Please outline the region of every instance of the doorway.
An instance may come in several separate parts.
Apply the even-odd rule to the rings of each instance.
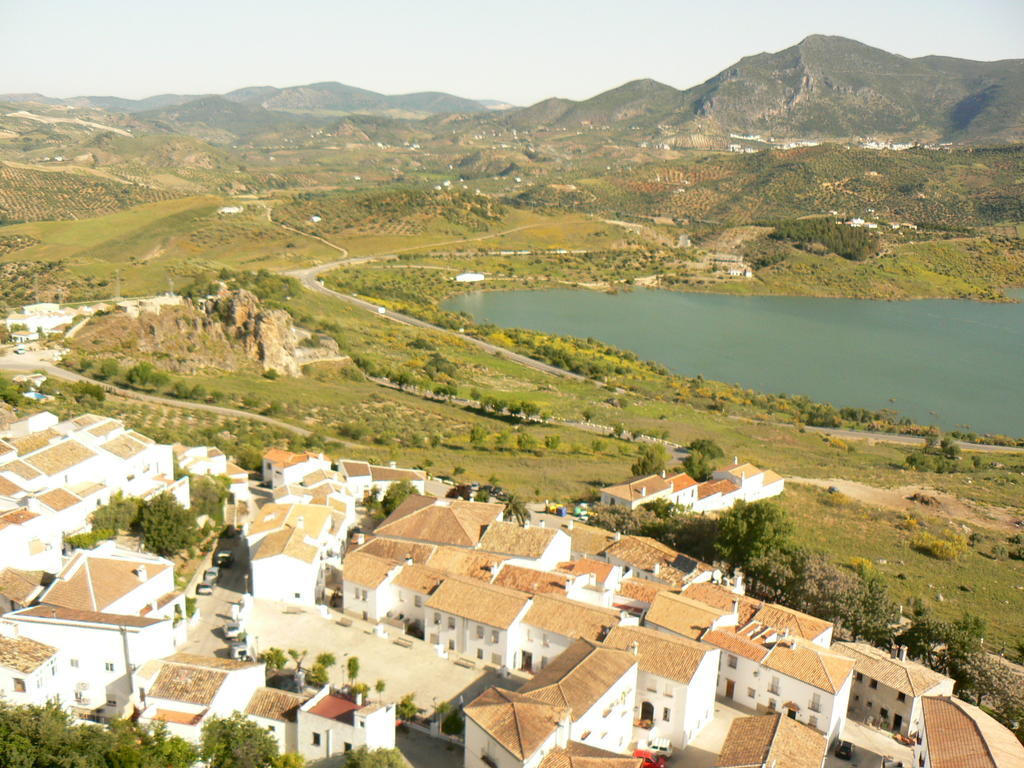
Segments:
[[[522,653],[521,671],[532,673],[532,652],[524,651]]]
[[[727,698],[734,699],[735,681],[727,678],[726,684],[726,688],[725,693]]]

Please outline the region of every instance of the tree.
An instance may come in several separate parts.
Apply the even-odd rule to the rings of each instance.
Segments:
[[[326,685],[329,681],[329,669],[336,665],[336,658],[334,654],[329,652],[325,652],[317,655],[316,660],[307,674],[307,681],[314,686],[321,686]]]
[[[458,709],[452,708],[445,716],[441,724],[441,731],[446,734],[452,736],[460,736],[463,734],[465,725],[463,716]]]
[[[471,429],[469,443],[475,447],[482,447],[488,435],[487,430],[482,425],[476,424]]]
[[[734,567],[744,567],[750,562],[769,557],[788,548],[793,525],[782,508],[773,502],[763,500],[754,502],[738,501],[733,508],[721,516],[719,522],[719,536],[715,546],[720,556]]]
[[[687,447],[692,452],[699,452],[709,459],[716,459],[724,456],[723,450],[712,440],[705,438],[701,438],[691,441]]]
[[[419,709],[415,701],[415,693],[410,693],[403,697],[396,706],[396,717],[403,721],[413,720],[418,715]]]
[[[525,504],[516,494],[510,494],[506,503],[506,507],[503,514],[503,519],[507,521],[513,521],[520,525],[524,525],[529,519],[529,513],[526,508]]]
[[[111,359],[105,359],[100,363],[95,376],[103,380],[108,380],[117,377],[120,373],[120,366],[117,360]]]
[[[273,759],[272,764],[272,768],[304,768],[307,764],[306,760],[299,754],[295,753],[283,753]]]
[[[240,713],[236,712],[229,717],[212,716],[203,724],[200,746],[201,757],[209,764],[210,768],[268,768],[277,756],[278,748],[276,740],[267,730]]]
[[[201,476],[192,476],[189,481],[190,495],[190,508],[196,517],[204,516],[223,524],[225,504],[230,495],[230,481],[227,477]]]
[[[92,516],[92,524],[94,529],[112,530],[120,532],[129,530],[137,521],[139,514],[139,499],[131,497],[124,497],[119,490],[113,495],[108,503],[96,509]]]
[[[350,683],[354,682],[358,677],[360,669],[360,663],[358,657],[352,656],[348,658],[346,663],[347,677]]]
[[[695,480],[699,482],[703,482],[711,478],[713,470],[710,459],[703,453],[699,451],[692,451],[683,462],[684,470]]]
[[[410,482],[403,480],[396,483],[392,483],[385,492],[380,500],[381,508],[385,515],[389,515],[409,496],[417,492]]]
[[[159,555],[172,556],[192,545],[198,540],[199,532],[194,514],[180,505],[170,493],[164,492],[152,499],[142,503],[139,518],[139,523],[146,549]]]
[[[383,679],[378,679],[376,682],[374,687],[376,692],[378,695],[378,701],[382,701],[383,697],[383,694],[386,689],[386,681]]]
[[[348,753],[343,768],[404,768],[408,765],[399,749],[379,749],[371,750],[364,745]]]
[[[283,669],[287,662],[287,658],[285,654],[281,649],[274,647],[270,647],[260,656],[260,660],[265,664],[267,669],[275,671]]]
[[[669,456],[666,447],[659,443],[646,443],[640,446],[638,459],[631,465],[631,472],[633,476],[645,476],[659,474],[665,470]]]

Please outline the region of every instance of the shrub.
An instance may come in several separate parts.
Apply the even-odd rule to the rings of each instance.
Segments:
[[[942,537],[935,536],[926,532],[922,532],[915,537],[912,543],[913,548],[921,552],[941,560],[952,561],[958,560],[961,555],[969,549],[969,539],[965,534],[950,532],[944,533]]]
[[[92,549],[100,542],[114,538],[118,532],[111,529],[95,529],[90,532],[72,535],[65,538],[65,543],[69,546],[75,549]]]

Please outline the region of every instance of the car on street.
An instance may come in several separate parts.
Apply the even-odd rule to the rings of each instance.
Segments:
[[[211,595],[213,592],[213,586],[210,582],[202,581],[196,588],[196,595]]]
[[[634,751],[632,756],[642,758],[642,768],[664,768],[667,762],[666,757],[660,754],[657,754],[649,750],[639,749]]]
[[[210,568],[209,568],[204,572],[203,581],[213,585],[217,583],[219,577],[220,569],[215,566]]]
[[[215,565],[220,568],[230,568],[234,562],[234,556],[232,552],[227,550],[222,550],[215,553],[213,560]]]
[[[242,633],[242,628],[240,624],[236,623],[229,623],[224,626],[224,636],[228,639],[236,639],[240,637]]]
[[[841,759],[847,760],[851,760],[853,755],[853,746],[851,742],[843,740],[839,742],[834,751],[835,756]]]
[[[247,642],[243,640],[233,640],[229,646],[229,652],[230,658],[238,660],[249,660],[248,646]]]
[[[673,752],[673,747],[670,740],[664,737],[650,739],[648,746],[648,750],[652,752],[655,756],[660,755],[664,756],[666,759],[672,756]]]

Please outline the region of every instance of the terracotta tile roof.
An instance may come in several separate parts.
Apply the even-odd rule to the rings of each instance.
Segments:
[[[302,478],[301,483],[307,487],[312,487],[323,482],[334,481],[338,480],[338,473],[332,470],[326,470],[321,468],[314,471]]]
[[[404,562],[407,557],[411,557],[415,564],[426,564],[438,549],[435,545],[415,542],[408,542],[385,538],[370,537],[361,545],[352,551],[362,552],[400,562]]]
[[[854,670],[909,696],[916,697],[926,695],[936,687],[951,682],[951,679],[916,661],[895,659],[890,653],[865,643],[855,642],[837,642],[832,645],[831,650],[854,661]]]
[[[98,437],[102,437],[124,426],[122,422],[114,420],[110,420],[94,425],[86,430],[91,434]]]
[[[21,460],[13,460],[0,466],[0,471],[5,472],[9,472],[24,480],[31,480],[40,477],[43,473],[34,467]]]
[[[160,619],[76,609],[52,605],[38,605],[7,614],[7,618],[30,618],[100,624],[140,628],[149,627],[168,619]]]
[[[122,459],[126,460],[138,455],[146,450],[147,444],[131,434],[126,433],[105,442],[101,447],[105,450]]]
[[[738,603],[738,624],[743,625],[750,621],[761,608],[763,603],[759,600],[736,593],[728,587],[708,581],[709,582],[693,582],[683,588],[682,594],[689,598],[724,611],[732,611],[734,603]]]
[[[0,570],[0,594],[13,602],[24,605],[31,600],[42,587],[43,581],[46,576],[45,571],[26,571],[8,567]]]
[[[363,708],[350,698],[332,692],[324,697],[310,708],[308,712],[322,717],[352,724],[353,720],[352,713]]]
[[[672,489],[672,484],[659,475],[650,475],[639,477],[622,484],[606,487],[600,490],[604,493],[631,502],[639,501],[661,492]]]
[[[26,493],[26,491],[14,482],[5,477],[0,476],[0,496],[13,497]],[[0,471],[4,470],[0,467]]]
[[[190,726],[197,725],[203,718],[206,712],[194,713],[183,712],[162,708],[156,708],[151,718],[153,720]]]
[[[306,542],[306,535],[304,530],[300,528],[283,527],[268,534],[256,544],[252,559],[253,561],[283,555],[311,564],[315,562],[319,551],[317,546]]]
[[[311,495],[308,489],[296,484],[284,484],[272,489],[271,493],[276,503],[281,501],[281,499],[294,496],[295,497],[304,498]]]
[[[771,470],[765,470],[762,482],[762,486],[768,486],[772,484],[783,480],[783,477]]]
[[[729,473],[745,479],[752,478],[764,472],[750,463],[734,463],[721,469],[720,471]]]
[[[375,530],[375,535],[418,540],[465,547],[473,547],[479,542],[486,527],[498,520],[503,510],[503,505],[450,499],[437,499],[429,496],[411,495],[385,520]]]
[[[452,547],[438,546],[428,560],[426,564],[431,567],[451,575],[457,575],[479,580],[489,583],[500,565],[508,559],[503,556]]]
[[[31,674],[43,664],[55,656],[58,652],[57,648],[23,637],[7,637],[0,634],[0,666],[15,670],[27,674]]]
[[[252,662],[183,652],[179,652],[159,660],[165,663],[173,663],[227,671],[235,671],[253,668],[261,665],[261,662]]]
[[[720,480],[713,480],[698,484],[697,499],[703,499],[718,493],[725,495],[733,493],[739,490],[740,486],[732,480],[726,479]]]
[[[931,768],[1019,768],[1024,765],[1024,747],[1013,733],[980,709],[954,697],[937,697],[927,696],[922,698],[922,710],[927,752]]]
[[[343,461],[339,463],[339,472],[344,473],[346,477],[371,477],[371,469],[369,463],[365,462],[349,461]]]
[[[777,766],[781,768],[821,768],[827,746],[826,737],[815,729],[777,713],[773,714],[737,718],[732,723],[719,757],[715,764],[716,768],[761,768],[765,766]]]
[[[820,647],[799,640],[790,640],[777,642],[762,663],[766,667],[825,691],[834,695],[851,676],[855,663],[849,658],[832,653]]]
[[[277,448],[272,448],[265,452],[263,456],[264,460],[271,462],[271,464],[285,468],[301,464],[307,461],[318,459],[326,461],[324,454],[307,452],[303,453],[295,453]]]
[[[568,580],[568,576],[562,574],[546,572],[524,567],[505,564],[493,580],[494,584],[532,594],[564,594]]]
[[[70,420],[70,423],[79,428],[85,428],[105,421],[106,418],[95,414],[85,413],[87,414],[82,414]]]
[[[444,573],[435,569],[420,565],[403,565],[400,572],[393,582],[396,586],[407,589],[426,595],[432,594],[435,590],[446,577]]]
[[[607,530],[586,524],[573,521],[571,530],[568,522],[562,524],[561,529],[570,535],[572,552],[587,555],[597,555],[603,552],[614,540],[614,534]]]
[[[479,542],[478,546],[481,550],[531,559],[540,559],[557,534],[557,530],[536,526],[525,527],[513,522],[497,521],[489,524]]]
[[[228,672],[183,664],[163,663],[153,683],[146,689],[147,699],[154,698],[206,706],[211,704],[227,677]]]
[[[334,513],[329,507],[315,504],[292,503],[286,504],[270,503],[264,505],[259,511],[248,529],[248,535],[251,536],[286,527],[302,527],[312,538],[318,538],[328,529]]]
[[[43,449],[25,457],[25,462],[46,475],[50,476],[58,474],[82,463],[98,455],[97,453],[73,439],[66,439],[61,442]],[[7,464],[4,468],[9,468],[12,464]]]
[[[666,477],[666,480],[671,483],[673,492],[677,492],[694,486],[698,484],[697,481],[687,474],[685,473],[680,473]]]
[[[555,706],[568,709],[574,721],[585,715],[610,688],[637,663],[636,657],[631,653],[580,638],[561,653],[521,688],[520,692]]]
[[[650,537],[627,535],[608,546],[604,552],[606,556],[616,558],[632,568],[653,573],[657,569],[656,578],[679,587],[703,571],[711,570],[711,566],[678,552]]]
[[[358,551],[348,554],[344,559],[342,567],[342,578],[347,583],[351,583],[370,588],[377,588],[397,565],[393,561]]]
[[[703,632],[728,613],[672,592],[662,591],[654,599],[645,617],[645,624],[655,624],[669,631],[695,639],[699,638]]]
[[[263,687],[256,689],[246,707],[245,714],[270,719],[282,721],[295,721],[297,709],[307,700],[305,696],[273,688]]]
[[[370,471],[372,482],[398,482],[404,480],[410,482],[422,481],[426,479],[426,473],[420,470],[371,465]]]
[[[642,758],[628,756],[608,751],[587,745],[580,742],[569,742],[565,748],[558,747],[550,751],[539,764],[537,768],[640,768],[643,762]]]
[[[486,733],[517,758],[524,761],[531,757],[551,736],[559,727],[565,710],[561,707],[553,706],[535,698],[503,689],[493,687],[486,690],[464,708],[464,715],[475,723]]]
[[[782,631],[788,630],[793,635],[808,640],[813,640],[834,627],[832,623],[787,607],[770,603],[766,603],[754,616],[753,620],[763,625]]]
[[[541,594],[534,597],[530,607],[523,619],[523,623],[570,638],[583,638],[596,641],[601,640],[609,629],[617,625],[621,617],[617,610],[590,605],[559,596],[547,594]]]
[[[646,579],[628,578],[620,581],[616,596],[630,600],[651,604],[659,593],[670,590],[668,585]]]
[[[40,517],[37,513],[30,512],[25,509],[19,508],[0,513],[0,530],[12,525],[19,525]]]
[[[701,636],[702,641],[720,648],[725,651],[751,660],[760,663],[768,655],[769,649],[763,643],[737,632],[732,628],[710,630]]]
[[[72,558],[41,597],[39,602],[75,609],[80,608],[102,612],[145,582],[153,579],[171,567],[170,564],[147,558],[117,558],[94,555],[89,552],[79,551]],[[144,579],[137,570],[141,568],[145,568]]]
[[[46,446],[53,440],[62,436],[60,432],[52,428],[49,428],[32,434],[20,437],[11,437],[6,440],[20,455],[24,456],[40,449]]]
[[[613,567],[610,563],[589,558],[582,558],[558,564],[558,570],[571,575],[594,574],[598,584],[603,584],[611,574]]]
[[[82,499],[63,488],[56,488],[40,495],[36,497],[48,507],[56,511],[62,511],[71,507],[80,502]]]
[[[429,608],[457,615],[478,623],[506,630],[515,620],[529,600],[529,596],[517,591],[483,583],[475,580],[458,577],[453,577],[444,581],[425,604]]]
[[[4,440],[0,440],[0,456],[6,455],[10,453],[15,453],[16,451],[14,447]]]
[[[709,653],[716,652],[706,644],[687,638],[675,636],[646,627],[620,625],[613,628],[604,641],[606,645],[624,650],[630,650],[635,642],[637,646],[637,660],[640,669],[648,673],[687,684],[690,682],[700,664]]]

